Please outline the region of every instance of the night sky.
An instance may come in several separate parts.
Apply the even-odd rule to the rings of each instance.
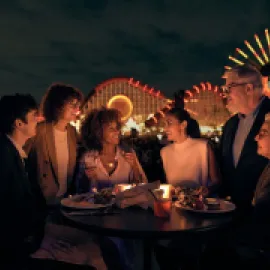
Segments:
[[[98,0],[1,0],[0,9],[0,35],[1,39],[0,52],[0,74],[1,86],[0,95],[11,93],[31,93],[39,100],[47,88],[52,82],[59,81],[77,86],[86,94],[95,86],[105,80],[114,77],[131,77],[160,90],[170,97],[178,89],[186,89],[205,80],[214,83],[220,83],[224,65],[229,64],[228,54],[233,53],[236,47],[244,48],[244,38],[252,42],[255,33],[263,37],[265,28],[270,28],[270,0],[204,0],[162,0],[112,0],[108,1]]]

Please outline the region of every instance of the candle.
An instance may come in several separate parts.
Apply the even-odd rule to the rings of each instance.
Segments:
[[[163,192],[163,198],[167,198],[167,199],[171,197],[171,185],[169,184],[161,184],[160,187],[161,190],[162,188]]]
[[[124,191],[132,188],[132,185],[130,184],[121,184],[117,185],[117,186],[120,192],[123,192]]]

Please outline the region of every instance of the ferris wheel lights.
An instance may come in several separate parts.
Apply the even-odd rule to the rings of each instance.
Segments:
[[[210,91],[212,87],[210,82],[206,82],[207,87],[209,91]]]
[[[248,59],[248,55],[241,50],[240,48],[236,48],[236,51],[240,54],[245,58]]]
[[[185,93],[189,95],[189,97],[192,97],[193,95],[191,91],[189,90],[188,89]]]
[[[270,55],[270,39],[268,29],[265,29],[265,34],[268,46],[269,53]]]
[[[229,54],[229,59],[236,63],[240,65],[244,65],[245,64],[241,61],[235,58],[230,55]]]
[[[132,78],[130,78],[128,82],[130,84],[132,84],[134,79]]]
[[[264,62],[254,49],[251,45],[246,39],[244,42],[245,44],[248,48],[253,54],[259,62],[262,66],[263,65],[265,64]]]
[[[264,56],[264,58],[266,61],[267,63],[269,61],[268,56],[267,56],[260,40],[257,34],[255,34],[254,37],[255,39],[257,44],[261,51],[263,56]]]
[[[194,85],[193,87],[198,94],[200,91],[198,86]]]
[[[202,90],[205,91],[206,89],[206,87],[204,83],[202,82],[199,84],[202,86]]]

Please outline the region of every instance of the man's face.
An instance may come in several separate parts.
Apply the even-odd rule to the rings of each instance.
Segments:
[[[270,159],[270,123],[268,120],[266,123],[265,121],[255,139],[257,142],[258,146],[257,153],[269,159]]]
[[[30,138],[36,135],[36,128],[38,120],[38,115],[37,110],[32,110],[28,112],[26,116],[26,120],[25,122],[21,121],[20,124],[19,128],[22,133],[26,138]]]
[[[229,73],[226,78],[226,83],[227,93],[226,91],[227,99],[227,106],[228,110],[232,113],[245,113],[245,109],[248,105],[248,97],[246,91],[246,87],[248,83],[247,79],[243,79],[239,78],[237,74],[233,72]]]

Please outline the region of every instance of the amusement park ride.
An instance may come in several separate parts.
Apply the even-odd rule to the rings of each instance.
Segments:
[[[228,57],[234,64],[239,65],[250,64],[256,67],[263,75],[264,89],[266,95],[270,96],[270,84],[269,80],[270,72],[270,39],[269,30],[265,29],[263,38],[259,38],[258,34],[254,34],[254,40],[252,45],[248,40],[243,41],[246,47],[245,51],[236,47],[234,56],[230,55]],[[233,67],[229,66],[225,66],[225,70],[229,70]]]
[[[211,84],[210,82],[202,82],[197,85],[193,85],[190,89],[184,91],[180,91],[178,97],[176,94],[174,99],[170,99],[164,96],[161,91],[157,91],[152,86],[151,88],[132,78],[113,78],[100,84],[90,92],[82,108],[81,120],[90,111],[104,106],[117,109],[121,112],[124,125],[123,131],[128,132],[132,129],[136,129],[141,134],[154,133],[158,133],[162,132],[162,120],[168,110],[175,106],[181,104],[190,113],[191,117],[198,121],[202,134],[216,133],[220,133],[222,126],[230,116],[225,104],[225,100],[220,86]],[[254,41],[250,42],[246,40],[244,42],[246,49],[236,48],[234,54],[228,57],[231,62],[235,65],[242,65],[249,64],[254,66],[260,71],[263,76],[264,91],[266,95],[270,96],[270,85],[269,81],[270,71],[270,37],[268,29],[265,29],[264,37],[260,38],[256,33],[254,36]],[[233,66],[225,66],[225,70],[230,70]],[[81,124],[77,123],[78,127]]]

